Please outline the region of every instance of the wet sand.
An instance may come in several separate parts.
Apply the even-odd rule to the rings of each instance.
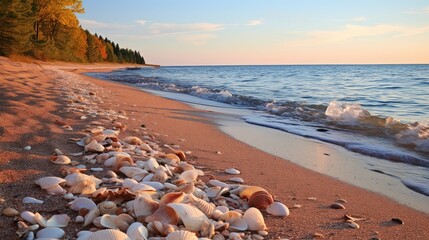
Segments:
[[[74,74],[72,75],[96,86],[97,96],[103,97],[105,103],[100,103],[98,107],[127,113],[129,120],[122,121],[128,125],[126,134],[130,135],[139,134],[138,130],[143,123],[149,131],[165,144],[178,145],[185,151],[191,151],[189,158],[204,168],[206,174],[210,174],[220,180],[230,178],[222,171],[231,167],[239,169],[246,184],[261,186],[273,194],[275,198],[290,207],[291,215],[284,218],[266,217],[269,235],[268,239],[284,238],[295,239],[312,239],[320,235],[327,239],[429,239],[429,216],[387,198],[304,168],[264,152],[232,138],[218,129],[213,120],[207,117],[207,113],[184,104],[149,94],[132,87]],[[9,62],[6,58],[0,58],[0,185],[0,197],[5,199],[0,208],[13,207],[20,211],[26,210],[73,214],[72,211],[63,207],[67,201],[58,196],[49,196],[32,182],[43,176],[59,176],[59,166],[53,165],[48,160],[55,146],[68,153],[79,151],[79,147],[66,141],[71,137],[82,137],[84,133],[78,131],[97,118],[82,120],[78,114],[70,112],[65,108],[67,102],[63,97],[64,83],[58,80],[68,74],[62,75],[61,71],[75,72],[94,71],[94,65],[64,64],[66,70],[57,70],[63,64],[50,64],[46,65]],[[15,239],[16,224],[11,217],[0,216],[0,235],[7,239]],[[347,228],[342,219],[345,214],[366,218],[358,222],[360,229]],[[24,196],[30,196],[45,200],[45,204],[36,206],[21,203]],[[344,210],[331,209],[329,205],[341,198],[347,200]],[[67,236],[73,239],[78,225],[71,224],[66,228]],[[56,124],[56,120],[68,123],[75,131],[68,131]],[[100,71],[118,67],[109,65],[97,65]],[[391,218],[399,218],[406,224],[400,225],[392,222]],[[27,145],[33,148],[29,151],[22,150]],[[302,208],[291,208],[297,204]],[[79,160],[79,156],[72,159]]]

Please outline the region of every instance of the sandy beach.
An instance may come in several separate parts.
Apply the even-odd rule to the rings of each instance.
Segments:
[[[79,73],[87,71],[106,71],[125,67],[121,65],[98,64],[94,65],[53,63],[49,64],[39,63],[34,64],[13,62],[5,58],[0,58],[0,182],[1,213],[7,207],[12,207],[21,212],[25,210],[50,214],[66,213],[70,215],[73,221],[77,214],[64,206],[69,202],[60,196],[50,196],[33,182],[43,176],[59,176],[60,165],[53,165],[49,160],[54,148],[58,148],[67,154],[82,151],[80,147],[68,142],[68,138],[80,138],[86,135],[84,131],[92,121],[100,121],[108,128],[112,124],[99,116],[82,119],[82,114],[68,111],[65,92],[74,90],[68,82],[79,82],[79,86],[93,92],[100,100],[95,107],[121,113],[129,118],[120,121],[128,127],[122,135],[142,137],[145,132],[153,136],[162,143],[172,146],[177,145],[184,151],[191,151],[187,158],[203,169],[204,174],[225,182],[230,177],[224,173],[225,169],[233,167],[241,171],[240,175],[248,185],[256,185],[264,188],[273,195],[274,199],[283,203],[290,208],[290,215],[286,217],[275,217],[264,214],[269,235],[265,239],[311,239],[315,238],[334,239],[429,239],[429,215],[400,204],[388,198],[309,170],[288,161],[264,152],[235,139],[222,132],[209,116],[209,112],[193,108],[185,104],[160,97],[129,86],[88,77]],[[1,228],[0,233],[3,239],[17,239],[15,218],[2,215],[0,219]],[[81,224],[72,222],[65,228],[66,234],[65,239],[75,239],[77,231],[82,229]],[[346,214],[365,219],[358,222],[360,229],[351,228],[342,220]],[[22,199],[29,196],[46,201],[41,205],[23,204]],[[333,209],[329,206],[340,198],[346,200],[345,209]],[[71,126],[72,130],[63,129],[64,124]],[[71,157],[73,161],[81,161],[81,157]],[[399,224],[391,219],[399,219],[405,224]],[[31,150],[23,150],[27,146],[31,146]]]

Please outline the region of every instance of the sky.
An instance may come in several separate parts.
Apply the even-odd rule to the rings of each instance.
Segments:
[[[77,14],[82,27],[118,43],[122,47],[140,51],[148,63],[164,65],[220,65],[243,64],[259,65],[264,64],[374,64],[429,63],[429,0],[264,0],[97,0],[83,0],[85,14]]]

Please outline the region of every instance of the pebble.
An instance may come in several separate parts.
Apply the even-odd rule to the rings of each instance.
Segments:
[[[30,146],[26,146],[25,145],[24,150],[28,151],[31,150],[32,147]]]
[[[0,205],[3,205],[4,204],[6,200],[4,198],[0,198]]]
[[[7,216],[8,217],[13,217],[19,215],[19,213],[16,209],[9,207],[5,208],[3,211],[3,215]]]
[[[267,236],[268,234],[268,232],[266,231],[258,231],[258,234],[262,236]]]
[[[101,172],[105,169],[101,168],[90,168],[90,171],[97,172]]]

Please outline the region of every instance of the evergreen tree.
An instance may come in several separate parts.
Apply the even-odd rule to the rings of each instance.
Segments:
[[[29,52],[32,47],[32,41],[33,29],[34,15],[32,9],[32,0],[2,0],[0,7],[0,55],[9,55],[13,53],[22,54]]]

